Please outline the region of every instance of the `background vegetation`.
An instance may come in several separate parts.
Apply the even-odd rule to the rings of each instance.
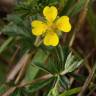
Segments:
[[[12,0],[1,0],[0,3],[0,96],[96,96],[96,9],[95,4],[96,6],[96,1],[94,0],[16,0],[18,1]],[[35,47],[34,44],[35,40],[35,36],[32,35],[31,30],[32,30],[31,25],[32,20],[40,18],[42,16],[42,12],[43,8],[48,5],[52,6],[50,5],[56,6],[59,11],[60,16],[64,15],[68,15],[70,17],[70,21],[72,25],[72,29],[70,33],[64,33],[60,39],[60,44],[56,47],[50,47],[44,46],[42,43],[39,47]]]

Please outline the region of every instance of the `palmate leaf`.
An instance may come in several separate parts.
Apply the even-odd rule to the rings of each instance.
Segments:
[[[58,67],[57,68],[58,72],[62,73],[63,70],[65,73],[66,73],[74,71],[80,66],[81,63],[82,65],[83,59],[79,58],[75,55],[70,52],[69,54],[69,51],[67,47],[62,48],[64,47],[60,46],[58,47],[57,48],[54,54],[55,54],[55,58],[56,58],[54,64],[56,64],[54,65]],[[56,62],[57,60],[57,64]],[[56,57],[56,56],[57,56],[58,57]]]
[[[31,28],[31,23],[29,19],[28,18],[24,19],[22,18],[18,15],[14,14],[11,14],[7,16],[7,20],[10,22],[5,26],[4,25],[4,29],[3,27],[1,31],[2,32],[7,35],[12,37],[14,40],[15,38],[14,42],[17,43],[18,43],[18,45],[22,48],[21,52],[22,51],[21,53],[26,51],[28,49],[34,48],[34,44],[33,46],[35,39],[33,35],[32,37]]]
[[[58,47],[54,49],[53,48],[53,52],[52,50],[50,55],[50,51],[49,54],[48,52],[49,56],[46,61],[47,62],[42,62],[44,63],[40,62],[36,61],[38,60],[34,61],[34,63],[37,67],[38,65],[38,68],[49,73],[54,74],[58,74],[62,73],[63,70],[65,73],[68,73],[76,70],[80,65],[81,63],[82,65],[83,60],[78,58],[76,57],[78,56],[76,56],[71,53],[69,53],[69,51],[67,47],[64,47],[64,48],[61,46]],[[47,54],[45,53],[47,52],[43,53],[43,54]]]
[[[40,69],[49,73],[54,74],[59,73],[64,70],[64,67],[67,56],[69,52],[68,48],[66,47],[63,48],[60,44],[57,48],[53,48],[50,52],[49,50],[49,54],[48,52],[49,55],[46,61],[47,62],[40,63],[42,62],[35,61],[34,64],[40,68]],[[43,54],[46,54],[46,52],[45,50]]]
[[[14,44],[18,43],[18,45],[22,48],[21,53],[26,51],[26,50],[34,48],[34,44],[35,38],[29,34],[27,30],[25,31],[20,27],[14,24],[11,23],[7,25],[6,28],[5,28],[1,31],[5,33],[4,34],[11,36],[9,40],[8,42],[11,43],[9,41],[12,41],[13,39],[13,43],[16,43]],[[8,45],[6,41],[1,47],[1,51],[0,49],[1,53],[4,49],[7,49],[5,47]],[[12,40],[10,39],[13,38]],[[6,44],[6,45],[5,46],[5,44]]]
[[[14,14],[14,13],[6,16],[8,17],[6,18],[9,22],[13,22],[14,23],[18,26],[21,27],[22,31],[23,29],[25,33],[27,30],[27,34],[30,34],[31,36],[31,30],[32,32],[31,28],[32,30],[31,26],[31,22],[30,17],[24,18],[23,19],[20,15],[19,17],[19,14]]]
[[[1,31],[2,32],[10,36],[15,36],[13,37],[20,36],[27,37],[28,38],[32,38],[31,29],[31,24],[29,20],[27,19],[23,20],[25,19],[21,19],[21,17],[17,15],[11,14],[12,15],[8,15],[7,20],[10,22],[5,26],[4,27]]]
[[[54,51],[51,56],[49,51],[49,53],[47,53],[48,54],[49,54],[47,58],[45,56],[46,56],[46,53],[47,52],[45,52],[42,50],[41,49],[38,53],[37,51],[36,60],[33,61],[33,65],[37,65],[35,66],[39,67],[37,68],[42,70],[48,72],[52,74],[59,73],[57,72],[62,72],[63,70],[67,73],[74,71],[75,69],[79,67],[79,66],[83,61],[82,60],[77,58],[76,56],[71,53],[70,54],[68,50],[66,56],[65,54],[66,50],[63,50],[61,47],[60,50],[58,46],[59,51],[58,49],[58,51]],[[66,89],[68,89],[70,85],[69,81],[68,83],[69,79],[68,81],[67,77],[61,76],[59,81],[61,81],[59,83]],[[60,57],[58,56],[63,57],[62,55],[65,55],[65,61],[64,58],[58,58]],[[45,62],[43,62],[41,61],[44,59],[44,61],[47,61]],[[54,61],[52,66],[52,59]],[[62,67],[62,66],[66,68],[64,70]],[[60,69],[61,67],[61,70],[59,70],[58,71],[58,66],[59,68]],[[57,71],[52,71],[55,69]],[[60,63],[62,65],[59,66],[59,65]],[[50,57],[50,61],[49,63],[49,59]],[[54,93],[52,89],[50,92],[52,91]],[[61,48],[62,50],[60,53]],[[42,57],[41,55],[42,52]],[[45,60],[44,57],[45,58],[46,58]],[[58,61],[58,65],[57,64]],[[63,54],[62,53],[63,51]],[[51,68],[53,69],[50,69]]]
[[[39,68],[40,70],[53,74],[57,72],[57,69],[56,69],[56,64],[54,65],[54,58],[51,55],[50,53],[51,53],[50,51],[45,51],[43,49],[40,49],[39,52],[37,52],[37,57],[35,61],[33,61],[34,63],[31,64],[34,66],[34,65]],[[43,63],[43,58],[45,58]],[[46,57],[46,56],[48,56]],[[37,59],[37,58],[39,58]],[[38,60],[38,59],[40,59]]]
[[[35,64],[39,69],[48,73],[53,74],[58,73],[58,71],[56,67],[55,65],[54,67],[54,59],[52,60],[48,59],[48,63],[47,66],[44,64],[37,62],[35,62]]]
[[[20,27],[16,25],[12,22],[11,23],[4,27],[4,29],[2,29],[2,32],[6,34],[12,36],[16,36],[14,37],[19,36],[30,37],[30,35],[26,33],[28,32],[25,31]]]

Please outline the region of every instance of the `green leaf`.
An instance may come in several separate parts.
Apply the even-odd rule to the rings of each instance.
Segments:
[[[47,62],[41,63],[40,63],[36,61],[35,64],[38,68],[39,66],[39,70],[40,69],[47,72],[51,74],[54,74],[58,72],[55,61],[54,62],[54,58],[48,58]]]
[[[10,22],[5,26],[4,25],[4,29],[3,27],[1,31],[2,32],[8,35],[13,36],[21,36],[29,38],[32,38],[32,35],[31,30],[32,32],[31,27],[31,23],[29,19],[30,18],[26,18],[24,19],[19,16],[20,15],[13,14],[9,14],[11,15],[8,15],[6,19],[8,19],[6,20]]]
[[[53,81],[53,78],[51,78],[47,80],[41,80],[31,85],[26,89],[28,93],[32,93],[48,85]]]
[[[27,71],[25,76],[25,80],[30,81],[34,79],[38,73],[40,68],[39,69],[39,65],[37,68],[36,63],[38,62],[40,64],[44,64],[44,63],[48,57],[49,55],[50,54],[46,54],[43,50],[39,49],[38,50],[32,60],[31,64],[28,65]]]
[[[38,55],[37,58],[34,62],[33,65],[37,66],[38,68],[49,73],[53,74],[57,72],[56,68],[56,64],[54,62],[54,58],[52,57],[50,58],[49,54],[50,56],[50,52],[45,52],[42,50],[40,50],[44,52],[40,53],[42,52],[38,53],[39,57]],[[43,59],[41,58],[45,58],[44,61],[43,63],[42,61]],[[36,60],[39,59],[41,60]],[[40,55],[41,53],[41,57]]]
[[[65,63],[68,55],[69,54],[69,50],[65,45],[64,47],[60,45],[59,45],[54,49],[53,53],[54,51],[53,55],[54,61],[54,68],[55,66],[56,70],[59,70],[57,72],[59,73],[64,70]],[[51,56],[51,58],[52,58],[52,57]]]
[[[76,94],[80,92],[81,88],[82,87],[77,87],[79,88],[75,88],[68,90],[64,91],[61,95],[58,96],[71,96]]]
[[[8,35],[16,37],[17,36],[22,36],[30,38],[28,37],[30,37],[29,33],[25,30],[24,31],[24,27],[23,29],[19,26],[18,26],[13,22],[11,22],[3,28],[2,31],[3,32]]]
[[[83,63],[83,59],[79,60],[76,56],[72,55],[72,53],[70,53],[67,58],[66,60],[65,67],[65,71],[64,69],[65,73],[75,71],[73,70],[77,69],[80,65],[81,64]]]
[[[65,69],[67,69],[70,65],[71,63],[72,65],[73,60],[74,62],[75,56],[72,55],[72,53],[70,53],[67,58],[66,61],[65,65]]]
[[[47,96],[58,96],[59,94],[58,89],[54,87],[55,88],[52,88],[49,92]]]
[[[35,65],[39,67],[40,69],[49,73],[54,74],[59,73],[64,70],[65,62],[69,53],[69,49],[66,47],[62,47],[60,44],[58,47],[51,49],[53,50],[49,52],[50,54],[48,55],[50,55],[47,60],[46,62],[42,63],[41,63],[37,61],[36,60]],[[44,50],[43,48],[42,50]]]
[[[39,72],[39,68],[31,65],[32,64],[29,64],[27,69],[26,74],[24,80],[27,81],[31,81],[36,77],[38,72]]]
[[[47,96],[58,96],[59,93],[57,89],[56,88],[52,88],[54,89],[51,89]]]
[[[61,85],[64,89],[68,89],[70,87],[70,83],[67,77],[65,76],[59,76],[59,81]]]
[[[13,22],[18,25],[21,25],[23,21],[20,16],[13,14],[9,14],[11,15],[7,15],[7,19],[9,22]]]

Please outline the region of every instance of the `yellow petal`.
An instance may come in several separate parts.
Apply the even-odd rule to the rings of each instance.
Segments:
[[[47,27],[47,25],[41,21],[37,20],[34,20],[34,22],[33,20],[31,24],[33,28],[32,29],[32,33],[37,36],[41,35],[46,31]]]
[[[56,7],[52,6],[51,7],[47,6],[46,6],[43,11],[43,13],[47,21],[48,20],[50,22],[52,22],[56,19],[58,12]]]
[[[46,34],[46,35],[44,39],[44,44],[47,46],[51,46],[49,45],[54,46],[58,45],[59,41],[59,39],[56,33],[54,32],[49,32],[47,33]]]
[[[56,22],[57,28],[62,31],[65,32],[69,32],[71,29],[71,25],[69,21],[69,17],[67,16],[63,16],[59,18]]]

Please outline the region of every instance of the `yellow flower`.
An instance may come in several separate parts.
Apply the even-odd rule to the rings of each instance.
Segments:
[[[62,16],[58,19],[56,19],[58,14],[57,8],[53,6],[49,7],[50,6],[46,6],[43,11],[43,14],[46,20],[45,19],[46,23],[41,21],[37,20],[32,21],[32,24],[31,24],[33,28],[32,29],[32,33],[36,36],[43,36],[44,37],[43,42],[45,45],[50,46],[54,46],[58,45],[59,41],[59,37],[57,33],[59,31],[65,32],[69,32],[71,29],[71,25],[69,21],[69,17],[67,16]]]

